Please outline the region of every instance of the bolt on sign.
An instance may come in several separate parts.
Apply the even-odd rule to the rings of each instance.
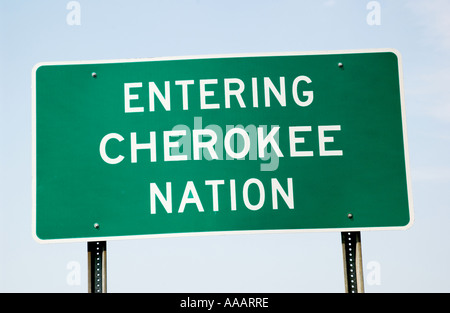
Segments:
[[[267,54],[224,55],[76,62],[38,63],[32,71],[33,107],[33,235],[38,242],[99,240],[212,233],[307,231],[334,231],[380,229],[404,229],[413,224],[401,64],[399,52],[386,50]]]

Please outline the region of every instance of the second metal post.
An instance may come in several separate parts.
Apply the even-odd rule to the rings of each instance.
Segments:
[[[344,269],[345,285],[345,289],[347,293],[364,293],[363,264],[362,260],[361,239],[361,235],[359,231],[357,232],[341,232],[342,245],[343,257]]]
[[[106,293],[106,241],[100,241],[96,242],[87,242],[88,262],[88,293]]]

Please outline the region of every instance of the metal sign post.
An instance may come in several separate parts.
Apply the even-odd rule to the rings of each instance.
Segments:
[[[95,242],[87,242],[88,262],[88,293],[106,293],[107,288],[106,287],[106,241],[99,241]]]
[[[342,245],[343,253],[344,275],[345,281],[345,289],[347,293],[364,293],[364,288],[363,269],[362,262],[361,239],[361,235],[359,231],[355,232],[341,232]]]

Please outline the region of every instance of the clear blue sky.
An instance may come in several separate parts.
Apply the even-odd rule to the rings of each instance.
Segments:
[[[370,1],[352,0],[293,1],[281,0],[216,1],[196,0],[162,1],[116,0],[74,1],[49,0],[43,1],[8,1],[0,0],[0,292],[87,292],[87,259],[85,243],[37,244],[31,235],[31,71],[35,63],[46,61],[66,61],[238,53],[340,50],[378,48],[395,48],[402,54],[403,62],[409,149],[415,217],[415,223],[409,230],[362,232],[362,244],[366,292],[449,292],[450,266],[449,224],[450,156],[450,61],[450,3],[445,0],[380,0],[367,8]],[[108,292],[344,292],[344,285],[340,233],[280,234],[215,236],[108,241]]]

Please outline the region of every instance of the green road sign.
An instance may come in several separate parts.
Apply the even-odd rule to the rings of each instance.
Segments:
[[[409,175],[400,55],[394,50],[213,56],[102,61],[39,63],[33,68],[33,235],[39,241],[81,241],[223,232],[260,231],[330,231],[406,228],[413,222]]]

